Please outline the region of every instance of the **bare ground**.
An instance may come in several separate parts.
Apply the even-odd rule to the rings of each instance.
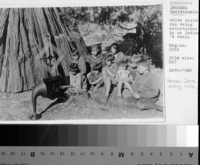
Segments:
[[[90,119],[117,119],[152,118],[162,118],[164,114],[155,110],[141,111],[137,110],[139,109],[130,108],[123,106],[118,106],[110,103],[104,104],[98,102],[83,96],[73,96],[67,101],[63,103],[58,103],[52,106],[50,105],[55,103],[58,100],[50,100],[42,97],[38,98],[38,113],[42,113],[42,120],[57,120]],[[0,94],[0,121],[8,120],[11,121],[29,120],[28,116],[29,117],[32,113],[31,91],[27,92],[20,94],[14,94],[8,95],[4,94]],[[51,106],[50,108],[47,107]]]
[[[78,96],[73,96],[69,98],[66,102],[59,103],[59,101],[55,99],[56,100],[51,100],[42,97],[38,97],[37,112],[42,114],[42,118],[39,120],[64,120],[87,119],[141,119],[150,118],[152,119],[163,118],[164,113],[154,110],[154,109],[143,111],[133,108],[126,107],[121,104],[116,104],[116,94],[115,89],[109,100],[109,103],[104,104],[93,100],[82,95]],[[0,121],[26,121],[30,120],[29,117],[33,111],[32,106],[31,95],[31,91],[16,94],[0,93]],[[160,100],[156,103],[163,106],[163,91],[161,90]],[[162,74],[157,73],[158,78],[162,81]],[[103,92],[104,88],[101,88],[99,91]]]
[[[144,119],[149,118],[154,119],[163,118],[165,112],[160,112],[153,109],[149,110],[143,111],[133,108],[129,108],[122,105],[109,104],[105,104],[97,102],[93,100],[83,96],[76,96],[69,98],[66,102],[62,103],[58,103],[57,100],[50,100],[46,98],[38,97],[37,112],[42,114],[42,118],[39,120],[65,120],[88,119]],[[4,93],[0,93],[0,121],[30,121],[29,117],[33,111],[32,106],[31,95],[31,91],[15,94]],[[89,35],[83,38],[88,46],[94,43],[98,42],[102,42],[107,45],[116,41],[111,38],[107,38],[100,36]],[[161,83],[161,92],[160,99],[156,104],[163,105],[163,70],[159,68],[153,68],[152,70],[157,76]],[[114,91],[110,99],[114,103],[116,102],[115,97]]]

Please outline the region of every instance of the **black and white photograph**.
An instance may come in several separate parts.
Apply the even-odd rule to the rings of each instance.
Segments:
[[[59,7],[17,8],[0,8],[0,121],[30,121],[34,122],[39,121],[88,121],[92,120],[97,123],[102,120],[110,122],[115,121],[130,121],[132,122],[142,120],[165,121],[164,61],[163,44],[163,7],[160,3],[151,5],[147,4],[124,6],[95,6]]]

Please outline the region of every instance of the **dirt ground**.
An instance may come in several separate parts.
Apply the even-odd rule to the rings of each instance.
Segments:
[[[57,100],[50,100],[46,98],[38,97],[37,109],[37,113],[43,114],[41,120],[65,120],[88,119],[144,119],[148,118],[155,119],[164,119],[164,112],[160,112],[153,109],[144,111],[140,111],[140,110],[123,106],[117,106],[113,104],[103,104],[95,101],[84,96],[74,96],[62,104]],[[32,106],[31,95],[31,91],[26,91],[26,92],[15,94],[4,93],[0,93],[0,121],[30,121],[29,117],[33,111]],[[113,42],[112,38],[104,40],[103,37],[99,36],[95,38],[93,34],[84,38],[87,46],[91,45],[91,43],[102,42],[107,45]],[[161,82],[161,92],[160,99],[156,104],[163,105],[163,69],[157,68],[153,68],[152,70]],[[116,101],[114,96],[115,94],[114,92],[110,100],[114,102]]]
[[[79,96],[73,96],[67,101],[63,103],[56,103],[57,100],[50,100],[42,97],[38,98],[38,110],[37,112],[42,114],[42,120],[57,120],[90,119],[129,119],[152,118],[162,118],[164,114],[156,110],[140,111],[137,109],[120,106],[113,105],[108,103],[106,104],[102,104],[98,102],[91,99],[87,99],[87,97]],[[31,91],[26,92],[19,94],[10,94],[12,95],[4,94],[0,93],[0,121],[16,121],[29,120],[28,116],[29,117],[32,113]]]
[[[164,113],[157,111],[153,109],[149,110],[141,111],[137,109],[123,106],[123,104],[120,105],[114,104],[116,100],[115,99],[116,94],[115,89],[109,100],[111,100],[106,104],[101,103],[82,95],[78,96],[73,96],[69,98],[66,102],[59,102],[59,100],[50,100],[46,98],[38,97],[37,110],[38,114],[42,114],[42,118],[39,120],[66,120],[87,119],[143,119],[147,118],[156,119],[160,119],[164,117]],[[16,94],[0,93],[0,121],[26,121],[30,120],[29,117],[33,111],[32,106],[31,95],[31,91]],[[161,92],[160,99],[156,104],[163,105],[163,92],[161,87]],[[161,72],[160,74],[156,73],[160,81],[164,78],[162,78],[163,74]],[[104,89],[104,87],[100,89],[101,93]]]

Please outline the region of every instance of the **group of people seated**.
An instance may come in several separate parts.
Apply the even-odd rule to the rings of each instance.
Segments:
[[[147,59],[143,56],[139,55],[127,55],[119,51],[118,43],[113,43],[110,48],[109,52],[103,54],[101,50],[101,46],[97,45],[93,47],[91,51],[91,55],[84,59],[84,57],[80,56],[78,52],[73,55],[69,70],[70,83],[74,88],[69,89],[71,93],[75,92],[87,92],[91,94],[91,95],[96,92],[99,87],[105,86],[105,96],[101,100],[105,102],[109,100],[110,95],[112,87],[117,87],[117,98],[124,100],[124,103],[126,106],[138,108],[142,110],[147,109],[155,109],[163,112],[163,107],[154,103],[159,99],[160,90],[158,81],[155,75],[151,73],[149,63]],[[86,63],[90,64],[90,69],[88,72],[88,68]]]

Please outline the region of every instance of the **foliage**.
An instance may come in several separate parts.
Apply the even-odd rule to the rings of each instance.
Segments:
[[[148,18],[157,22],[160,23],[162,22],[162,6],[160,5],[150,5],[146,6],[107,6],[99,7],[101,6],[95,7],[68,7],[64,9],[64,13],[63,14],[70,25],[71,22],[79,24],[82,22],[98,23],[99,25],[106,24],[115,25],[119,23],[128,22],[138,22],[142,23]]]
[[[90,26],[91,24],[98,25],[113,37],[123,37],[125,33],[123,32],[129,33],[130,30],[135,29],[137,34],[132,36],[134,41],[132,42],[135,49],[136,53],[143,54],[147,54],[151,57],[152,53],[153,44],[158,36],[160,36],[162,32],[162,5],[143,5],[139,6],[108,6],[86,7],[68,7],[63,10],[63,17],[65,20],[67,26],[78,27],[74,25],[86,25]],[[137,26],[129,28],[125,25],[129,23],[133,23]],[[90,33],[88,26],[86,35]],[[95,32],[99,31],[95,28]]]

